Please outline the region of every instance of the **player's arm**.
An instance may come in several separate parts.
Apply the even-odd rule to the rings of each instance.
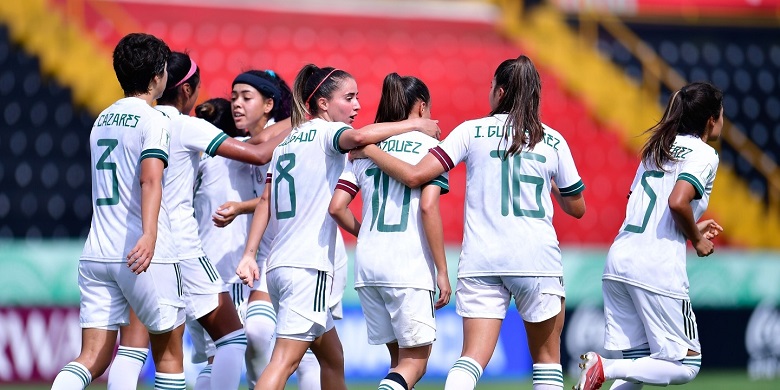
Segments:
[[[260,275],[260,271],[257,265],[257,252],[270,217],[270,185],[266,185],[265,189],[256,207],[247,240],[246,246],[241,260],[237,268],[236,273],[244,283],[252,287],[255,280],[259,280]]]
[[[280,134],[289,134],[292,127],[290,117],[281,121],[275,123],[263,129],[260,133],[253,136],[246,141],[248,143],[254,145],[258,145],[267,142],[271,140]]]
[[[448,274],[443,235],[443,226],[440,213],[439,204],[439,199],[441,191],[441,187],[431,184],[423,187],[420,202],[421,217],[426,240],[431,251],[436,271],[437,286],[439,290],[439,299],[434,303],[437,310],[448,304],[452,292]]]
[[[583,217],[586,210],[586,208],[583,194],[581,192],[570,196],[562,196],[556,183],[552,182],[552,193],[557,202],[565,213],[578,219]]]
[[[154,158],[144,158],[140,164],[141,208],[142,234],[136,244],[127,255],[127,264],[134,273],[139,274],[147,269],[153,257],[156,243],[159,211],[161,206],[162,196],[162,181],[165,164],[162,159]]]
[[[256,198],[239,202],[229,201],[218,207],[212,216],[212,220],[215,226],[220,227],[224,227],[228,225],[239,215],[253,213],[255,210],[260,200],[260,196]]]
[[[254,165],[263,165],[268,163],[272,158],[274,149],[284,140],[291,130],[288,127],[287,130],[282,132],[265,142],[255,145],[229,138],[220,144],[216,151],[216,155]]]
[[[417,188],[431,181],[445,172],[445,169],[435,156],[429,153],[419,162],[415,166],[394,157],[383,151],[377,145],[368,145],[363,148],[349,152],[355,158],[369,158],[383,171],[396,180],[411,188]]]
[[[366,145],[377,143],[395,135],[413,131],[419,131],[425,134],[438,139],[440,132],[437,121],[423,118],[414,118],[396,122],[375,123],[366,126],[358,130],[354,129],[348,129],[342,133],[338,138],[339,147],[343,150],[349,150]]]
[[[695,221],[691,204],[697,195],[696,190],[692,184],[684,180],[677,180],[668,200],[670,210],[676,225],[691,242],[696,250],[699,257],[708,256],[714,252],[714,244],[704,235]]]
[[[343,229],[357,238],[361,225],[348,206],[354,198],[354,196],[346,191],[336,188],[334,192],[333,196],[329,205],[328,211],[330,215],[336,222]]]

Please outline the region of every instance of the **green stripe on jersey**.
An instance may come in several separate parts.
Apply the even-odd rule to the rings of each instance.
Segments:
[[[345,154],[349,151],[347,150],[342,149],[339,145],[339,141],[340,137],[344,131],[345,131],[351,128],[349,127],[343,127],[336,132],[333,138],[333,145],[334,149],[340,153]]]
[[[688,173],[681,173],[676,180],[682,180],[688,182],[693,185],[697,193],[694,199],[701,199],[704,193],[704,188],[703,186],[696,177]]]
[[[559,188],[559,189],[561,196],[571,196],[576,195],[582,192],[585,188],[585,187],[584,183],[580,180],[578,182],[570,186],[563,188]]]
[[[216,154],[217,150],[222,143],[228,138],[227,134],[223,133],[221,133],[215,137],[209,144],[205,151],[209,156],[214,157]]]
[[[147,158],[158,158],[162,160],[166,169],[168,165],[168,154],[164,150],[158,149],[147,149],[143,151],[140,156],[139,162]]]

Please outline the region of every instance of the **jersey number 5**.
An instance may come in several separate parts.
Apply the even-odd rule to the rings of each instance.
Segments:
[[[119,184],[116,170],[117,168],[116,163],[112,162],[106,162],[110,154],[118,145],[118,140],[114,139],[97,139],[97,146],[105,146],[106,148],[101,156],[95,166],[96,170],[108,170],[111,174],[112,186],[111,197],[101,198],[96,199],[96,206],[102,206],[107,205],[109,206],[119,204],[119,192],[118,188]]]
[[[544,218],[546,214],[542,202],[542,191],[544,187],[544,179],[538,176],[521,174],[520,166],[523,159],[538,161],[542,163],[546,163],[546,157],[537,153],[524,152],[510,156],[505,159],[505,151],[500,151],[494,150],[490,152],[490,157],[501,159],[501,213],[504,217],[509,215],[509,206],[511,202],[514,217],[515,216],[521,216],[533,218]],[[534,185],[535,196],[537,208],[536,210],[521,208],[521,183],[526,183]],[[510,173],[510,159],[513,167]]]
[[[643,217],[642,226],[627,224],[624,230],[629,232],[638,233],[644,233],[656,202],[657,196],[648,182],[648,177],[662,178],[665,174],[660,171],[645,171],[643,174],[640,182],[643,189],[649,198],[649,201]]]
[[[371,231],[378,219],[377,230],[380,232],[402,232],[406,231],[408,223],[411,192],[410,188],[404,186],[403,199],[400,222],[396,224],[385,224],[385,214],[390,182],[390,177],[386,174],[377,168],[372,168],[365,171],[366,175],[373,178],[374,189],[371,200],[372,212],[372,218]],[[380,202],[380,191],[382,194],[382,198]]]
[[[287,153],[279,156],[275,168],[278,174],[276,176],[274,180],[275,204],[275,211],[277,220],[287,219],[295,216],[296,212],[296,203],[295,182],[293,177],[289,172],[295,167],[296,161],[296,156],[292,153]],[[280,185],[283,181],[287,183],[288,189],[290,210],[279,212],[279,189]]]

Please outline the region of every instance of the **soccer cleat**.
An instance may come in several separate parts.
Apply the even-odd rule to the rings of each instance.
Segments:
[[[578,365],[582,370],[578,382],[572,389],[575,390],[593,390],[600,389],[605,380],[602,359],[596,352],[588,352],[580,356],[582,362]]]

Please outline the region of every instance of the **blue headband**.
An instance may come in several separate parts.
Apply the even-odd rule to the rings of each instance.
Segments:
[[[232,86],[241,83],[250,85],[262,93],[262,94],[272,98],[276,104],[279,101],[281,93],[278,86],[264,78],[248,72],[240,74],[233,80]]]

